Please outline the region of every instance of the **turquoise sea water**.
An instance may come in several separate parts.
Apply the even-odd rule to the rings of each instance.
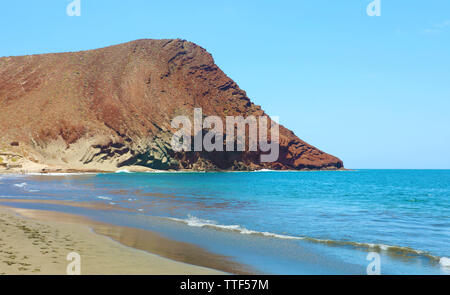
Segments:
[[[381,272],[387,274],[450,274],[447,257],[450,257],[450,170],[360,170],[356,171],[197,173],[128,173],[85,175],[41,176],[0,176],[0,191],[3,201],[14,198],[42,199],[99,202],[119,207],[133,208],[133,212],[93,210],[52,205],[15,204],[24,207],[64,211],[86,215],[99,220],[157,231],[168,237],[196,244],[217,253],[226,255],[263,273],[292,274],[365,274],[368,263],[366,259],[368,252],[378,252],[381,257]]]

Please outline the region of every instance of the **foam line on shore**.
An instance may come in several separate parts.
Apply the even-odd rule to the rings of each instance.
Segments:
[[[450,258],[444,257],[434,256],[425,251],[413,249],[408,247],[371,243],[367,243],[348,241],[338,241],[326,239],[322,239],[300,236],[294,236],[251,230],[239,225],[223,225],[219,224],[215,221],[197,218],[197,217],[190,215],[185,219],[173,218],[169,217],[165,218],[173,221],[183,223],[189,226],[194,227],[213,228],[211,229],[234,232],[241,234],[260,236],[280,239],[293,240],[301,240],[333,246],[349,246],[359,248],[363,248],[367,250],[378,252],[382,252],[399,253],[403,255],[413,255],[425,257],[435,262],[439,262],[442,267],[450,267]]]

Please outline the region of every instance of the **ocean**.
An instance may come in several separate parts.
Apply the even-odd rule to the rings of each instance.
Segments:
[[[59,175],[0,175],[0,203],[23,208],[52,210],[83,215],[95,220],[154,231],[168,238],[197,245],[214,253],[220,254],[249,267],[256,273],[271,274],[366,274],[370,261],[369,253],[374,252],[379,256],[381,274],[450,274],[450,174],[450,170],[357,170],[349,171],[279,172],[274,171],[203,173],[177,172],[134,173]],[[14,199],[65,201],[108,205],[108,211],[99,206],[89,208],[64,205],[49,202],[21,203]]]

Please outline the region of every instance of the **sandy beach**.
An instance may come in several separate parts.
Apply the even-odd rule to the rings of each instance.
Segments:
[[[171,275],[180,274],[223,274],[225,273],[204,267],[196,266],[166,258],[138,249],[146,249],[148,243],[165,241],[138,231],[133,232],[126,229],[93,222],[82,217],[54,212],[0,207],[0,274],[15,275],[28,274],[63,275],[67,274],[67,267],[71,261],[67,261],[67,254],[75,252],[81,256],[81,274],[167,274]],[[187,254],[197,251],[185,247]],[[137,235],[142,235],[143,239],[139,239]],[[178,248],[175,243],[172,247]],[[128,246],[138,245],[134,248]],[[184,244],[177,246],[183,248]],[[158,246],[165,248],[163,244]]]

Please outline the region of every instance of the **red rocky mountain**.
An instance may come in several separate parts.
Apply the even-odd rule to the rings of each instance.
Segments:
[[[39,169],[56,170],[95,170],[112,171],[126,167],[138,167],[158,169],[230,170],[277,169],[287,170],[322,169],[334,170],[343,168],[342,161],[300,140],[292,131],[280,126],[280,155],[277,162],[270,163],[260,163],[259,152],[176,152],[171,148],[171,138],[175,130],[171,126],[171,120],[180,114],[192,117],[194,108],[202,108],[204,116],[215,115],[225,120],[225,116],[264,116],[264,111],[258,106],[253,104],[242,89],[216,66],[212,57],[205,49],[189,41],[177,40],[140,40],[100,49],[78,52],[0,58],[0,164],[5,168]]]

